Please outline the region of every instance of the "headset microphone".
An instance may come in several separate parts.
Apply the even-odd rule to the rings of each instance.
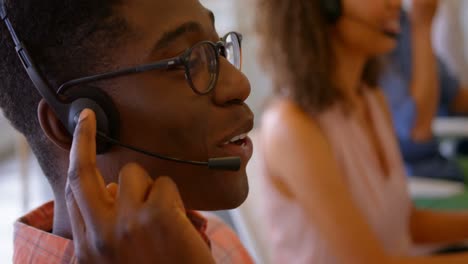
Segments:
[[[393,39],[397,39],[399,36],[399,34],[394,32],[386,31],[359,18],[346,15],[343,11],[342,0],[320,0],[320,6],[325,15],[326,19],[329,24],[334,24],[341,18],[347,18],[353,20],[386,36]]]
[[[41,74],[28,52],[26,48],[20,40],[8,18],[5,4],[5,0],[0,0],[0,19],[5,23],[15,45],[17,53],[29,77],[38,91],[57,116],[61,122],[71,135],[73,135],[77,122],[77,118],[83,109],[87,108],[94,111],[96,115],[97,130],[96,143],[97,154],[102,154],[109,150],[114,144],[146,155],[164,160],[199,166],[205,166],[210,169],[219,170],[238,171],[241,166],[241,161],[240,157],[226,157],[212,158],[205,162],[179,159],[151,152],[145,150],[121,143],[118,139],[119,125],[119,117],[117,109],[109,96],[104,92],[98,88],[87,85],[78,87],[77,89],[71,89],[64,94],[57,94],[47,81]]]
[[[365,26],[390,38],[395,39],[399,39],[397,38],[401,35],[400,34],[393,32],[385,30],[384,30],[357,17],[351,16],[346,16],[348,15],[342,17],[345,18],[352,20]]]
[[[212,158],[205,162],[197,161],[193,161],[175,158],[160,154],[141,149],[130,145],[124,144],[117,140],[111,138],[100,132],[97,132],[97,137],[109,142],[115,145],[132,150],[139,153],[149,156],[164,160],[193,165],[200,166],[206,166],[210,169],[218,170],[239,171],[241,163],[240,157],[230,157]]]

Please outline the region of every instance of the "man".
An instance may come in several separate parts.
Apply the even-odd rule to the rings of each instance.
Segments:
[[[245,101],[250,92],[249,82],[239,70],[240,42],[233,33],[221,41],[214,28],[214,16],[196,0],[165,1],[161,0],[112,1],[80,0],[31,0],[19,1],[7,0],[5,4],[6,14],[0,27],[0,89],[0,105],[13,126],[26,137],[53,189],[55,200],[21,218],[15,225],[15,263],[68,263],[77,260],[87,263],[168,262],[177,263],[187,261],[205,263],[213,260],[225,263],[250,263],[250,259],[234,234],[218,221],[215,226],[191,210],[215,210],[236,208],[246,199],[248,188],[245,167],[252,153],[251,141],[244,136],[253,126],[253,116]],[[30,59],[23,59],[27,68],[32,59],[54,91],[68,80],[104,73],[105,78],[88,80],[56,96],[68,98],[63,104],[80,97],[94,89],[102,91],[115,106],[119,123],[117,127],[118,140],[106,138],[113,146],[96,157],[96,117],[99,125],[102,115],[86,109],[73,118],[77,129],[63,122],[63,117],[50,100],[42,98],[26,73],[16,53],[10,33],[13,29],[29,51]],[[159,153],[185,160],[204,161],[211,157],[240,156],[241,164],[239,171],[216,170],[153,158],[149,153]],[[160,65],[151,70],[140,65]],[[13,26],[7,30],[7,19]],[[119,69],[132,69],[116,74]]]
[[[468,92],[458,80],[448,72],[447,68],[434,54],[431,41],[433,20],[438,6],[438,0],[414,0],[409,14],[403,14],[401,19],[402,31],[397,49],[388,58],[388,64],[381,79],[381,86],[384,90],[393,114],[394,122],[401,149],[409,175],[444,179],[464,182],[464,176],[460,166],[453,160],[446,159],[439,152],[439,142],[434,137],[432,131],[432,122],[436,115],[459,114],[468,114]],[[415,22],[412,18],[414,13],[427,14]]]

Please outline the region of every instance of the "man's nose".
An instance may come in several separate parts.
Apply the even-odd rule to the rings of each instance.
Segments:
[[[236,104],[243,103],[248,97],[250,95],[251,89],[250,83],[246,76],[238,69],[224,58],[220,58],[220,69],[218,81],[216,86],[214,90],[214,100],[217,105],[223,105]]]

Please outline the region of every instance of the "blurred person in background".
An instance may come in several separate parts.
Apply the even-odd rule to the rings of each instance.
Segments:
[[[378,86],[378,58],[394,49],[400,29],[401,2],[397,0],[329,0],[289,1],[260,0],[258,12],[264,62],[275,83],[275,95],[264,113],[257,144],[263,164],[262,186],[265,191],[263,212],[275,263],[381,263],[385,264],[416,263],[468,263],[468,254],[427,256],[428,252],[417,252],[416,247],[422,245],[448,245],[468,238],[468,213],[438,212],[414,208],[408,191],[405,169],[392,124],[390,112],[383,93]],[[427,23],[435,9],[433,1],[419,1],[410,15],[414,23]]]
[[[436,53],[445,64],[451,73],[459,78],[461,83],[468,83],[468,51],[467,44],[468,37],[466,33],[468,29],[468,17],[465,15],[468,10],[468,2],[464,0],[440,0],[436,16],[433,23],[433,46]]]
[[[436,55],[432,44],[433,22],[439,4],[439,0],[413,0],[413,5],[409,14],[403,12],[400,20],[401,30],[396,49],[387,56],[379,84],[383,89],[391,111],[395,128],[401,151],[406,167],[408,175],[457,181],[464,182],[464,172],[455,159],[442,156],[439,149],[439,141],[434,136],[432,130],[432,124],[436,116],[468,114],[468,86],[462,83],[451,73],[446,65]],[[427,16],[423,19],[414,19],[414,14],[422,11]],[[462,142],[460,146],[460,153],[467,155],[468,151]]]

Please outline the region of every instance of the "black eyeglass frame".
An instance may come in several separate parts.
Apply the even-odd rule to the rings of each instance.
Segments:
[[[57,91],[57,95],[64,95],[67,90],[76,86],[98,81],[129,75],[141,73],[154,70],[165,70],[178,67],[184,67],[185,77],[191,88],[197,95],[204,95],[210,93],[216,86],[219,75],[219,57],[222,56],[224,57],[223,53],[225,48],[227,38],[234,34],[239,43],[240,63],[242,62],[242,50],[241,45],[243,37],[240,33],[232,31],[223,36],[219,42],[205,41],[199,42],[190,48],[184,51],[182,55],[175,57],[137,66],[122,69],[108,72],[70,80],[60,85]],[[208,45],[215,51],[216,73],[215,71],[216,76],[214,81],[206,91],[200,92],[194,85],[190,74],[189,61],[193,50],[202,45]]]

